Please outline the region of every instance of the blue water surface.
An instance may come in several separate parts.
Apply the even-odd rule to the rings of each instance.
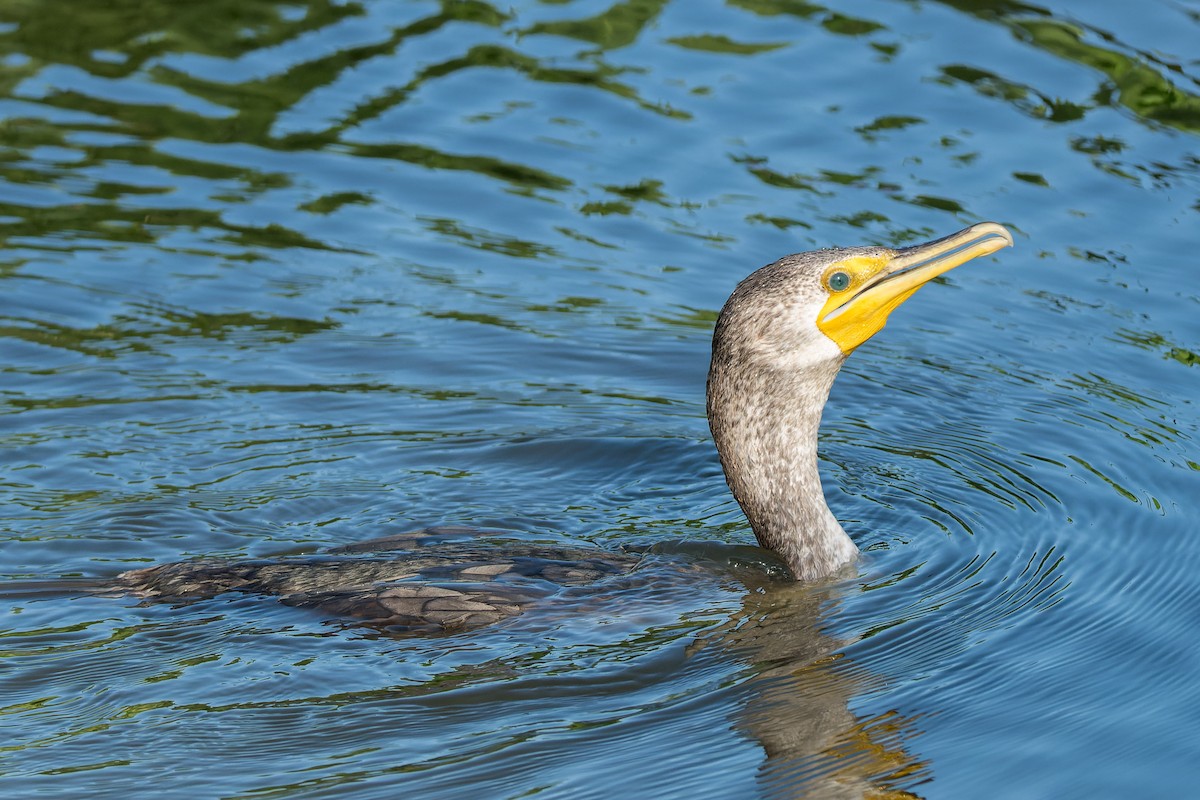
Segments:
[[[396,798],[825,797],[1013,798],[1189,797],[1200,780],[1199,448],[1200,5],[1192,1],[1110,2],[696,0],[441,2],[45,0],[0,8],[0,553],[0,594],[10,611],[0,631],[0,792],[6,797]],[[939,278],[847,362],[826,410],[820,439],[826,498],[865,554],[854,575],[814,586],[769,582],[744,563],[649,567],[619,593],[550,605],[472,634],[396,637],[246,594],[175,606],[93,591],[122,570],[200,555],[268,558],[447,523],[496,530],[517,539],[619,550],[681,540],[747,546],[754,538],[723,482],[704,416],[704,384],[715,313],[742,276],[785,253],[833,245],[917,243],[989,219],[1009,226],[1017,246]]]

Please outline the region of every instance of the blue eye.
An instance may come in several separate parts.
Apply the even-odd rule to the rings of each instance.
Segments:
[[[844,290],[849,287],[851,280],[849,274],[843,271],[837,271],[828,276],[827,282],[829,287],[832,291],[839,292]]]

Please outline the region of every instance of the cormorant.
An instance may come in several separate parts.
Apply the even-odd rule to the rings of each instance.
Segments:
[[[846,356],[885,326],[889,314],[928,281],[967,261],[1013,245],[1011,233],[990,221],[917,246],[830,248],[786,256],[754,272],[738,285],[723,307],[715,327],[707,389],[707,415],[726,479],[762,547],[775,552],[796,580],[811,580],[830,575],[851,563],[859,552],[826,505],[818,473],[817,432],[830,388]],[[139,596],[171,600],[201,599],[232,591],[273,594],[288,604],[356,618],[379,626],[417,630],[457,630],[482,626],[520,613],[532,602],[564,587],[592,585],[632,571],[645,555],[511,541],[497,546],[479,538],[492,532],[458,528],[433,528],[334,549],[325,555],[246,561],[201,559],[132,570],[115,577],[115,587]]]

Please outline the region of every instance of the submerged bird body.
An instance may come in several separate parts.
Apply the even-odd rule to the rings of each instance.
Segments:
[[[457,630],[478,627],[520,614],[533,603],[565,587],[587,587],[630,572],[639,560],[638,555],[491,538],[503,532],[447,526],[410,532],[332,549],[319,556],[237,561],[212,558],[166,564],[122,573],[116,580],[117,586],[145,598],[194,601],[232,592],[276,595],[289,606],[317,609],[331,615],[362,620],[376,626],[415,631]]]
[[[879,247],[837,248],[790,255],[764,267],[741,281],[726,303],[715,326],[706,411],[726,479],[762,547],[777,553],[798,580],[828,576],[855,560],[858,550],[825,503],[818,469],[817,436],[822,412],[837,373],[848,354],[882,328],[889,314],[929,280],[971,259],[1012,245],[1012,236],[996,223],[983,223],[936,241],[897,250]],[[482,625],[521,613],[532,601],[553,592],[555,586],[599,583],[636,568],[640,558],[627,554],[508,542],[489,549],[415,532],[331,551],[327,556],[240,562],[206,559],[128,571],[115,579],[116,588],[149,598],[177,599],[205,598],[229,591],[275,594],[291,605],[317,607],[331,613],[407,629],[456,629]]]

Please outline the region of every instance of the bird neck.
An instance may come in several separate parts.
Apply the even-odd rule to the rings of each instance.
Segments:
[[[809,580],[829,575],[856,558],[858,550],[832,514],[824,498],[818,467],[818,432],[823,408],[843,358],[785,370],[752,369],[739,359],[715,357],[709,375],[708,398],[709,421],[728,484],[747,517],[761,546],[779,553],[799,580]]]

